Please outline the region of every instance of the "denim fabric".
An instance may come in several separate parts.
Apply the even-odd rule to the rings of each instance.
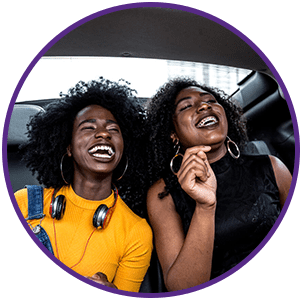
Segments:
[[[39,225],[37,225],[33,230],[36,236],[47,249],[53,254],[54,254],[52,246],[49,238],[45,230]]]
[[[43,194],[43,187],[35,185],[30,185],[26,186],[27,190],[28,200],[28,217],[26,220],[40,219],[44,218],[43,207],[43,201],[44,203]],[[46,232],[41,225],[37,225],[37,226],[33,228],[33,232],[34,232],[36,236],[47,249],[53,254],[53,249],[49,238]]]
[[[29,185],[25,187],[27,188],[28,201],[28,217],[26,220],[40,219],[44,217],[43,210],[43,187],[35,185]]]

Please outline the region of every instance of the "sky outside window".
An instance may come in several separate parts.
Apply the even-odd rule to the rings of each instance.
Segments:
[[[99,78],[100,76],[113,81],[123,79],[131,83],[131,87],[138,91],[137,96],[144,98],[153,96],[156,92],[158,88],[171,78],[179,76],[188,76],[202,83],[222,89],[228,94],[232,94],[237,88],[236,84],[250,73],[250,70],[239,69],[230,67],[189,62],[161,60],[153,59],[105,57],[44,57],[40,59],[26,79],[17,99],[17,102],[55,98],[59,98],[60,91],[65,93],[79,81],[88,81]]]

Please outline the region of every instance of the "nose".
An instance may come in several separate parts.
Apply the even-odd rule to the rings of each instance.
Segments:
[[[98,138],[109,139],[111,138],[111,136],[110,132],[106,129],[102,128],[103,129],[98,129],[95,133],[95,138],[100,139]]]
[[[210,109],[211,109],[211,105],[209,103],[205,102],[200,102],[200,103],[197,109],[198,112],[204,111]]]

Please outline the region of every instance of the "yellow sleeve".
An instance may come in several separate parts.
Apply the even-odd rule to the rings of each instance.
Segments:
[[[117,287],[118,289],[128,291],[134,292],[138,292],[147,270],[150,264],[150,260],[153,247],[152,238],[152,231],[149,225],[145,219],[141,219],[131,230],[129,238],[126,247],[124,256],[122,257],[113,282]]]
[[[15,192],[15,194],[14,195],[18,205],[24,218],[27,218],[28,216],[28,206],[27,189],[25,188]]]

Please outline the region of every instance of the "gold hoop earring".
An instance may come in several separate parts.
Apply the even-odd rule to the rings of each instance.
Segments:
[[[235,142],[233,142],[227,135],[227,149],[229,153],[234,159],[238,159],[240,156],[240,152],[239,148]],[[230,144],[231,143],[235,148],[235,150],[237,154],[235,154],[231,151]]]
[[[118,181],[123,178],[123,177],[127,170],[128,166],[128,158],[126,155],[126,163],[125,168],[121,176],[117,179],[116,180]]]
[[[175,176],[177,175],[180,168],[180,165],[178,170],[176,173],[176,169],[174,172],[174,160],[178,157],[184,158],[182,157],[184,156],[180,153],[179,152],[180,150],[179,139],[177,139],[175,144],[174,147],[174,148],[178,148],[176,150],[176,152],[174,156],[171,160],[170,163],[170,168],[172,172]],[[181,166],[181,161],[180,164]]]
[[[70,184],[65,180],[65,178],[63,174],[63,163],[64,157],[68,154],[66,153],[62,156],[60,164],[60,168],[61,176],[66,185]]]

